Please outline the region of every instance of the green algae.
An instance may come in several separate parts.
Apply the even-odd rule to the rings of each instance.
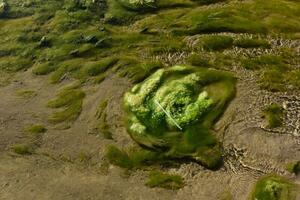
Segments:
[[[294,200],[297,192],[299,188],[297,188],[297,186],[291,182],[281,177],[272,175],[268,175],[268,176],[263,177],[257,182],[251,195],[250,200]]]
[[[183,187],[184,186],[184,182],[182,177],[178,175],[173,175],[165,173],[163,173],[159,171],[151,171],[149,175],[148,181],[146,182],[146,186],[150,187],[152,188],[157,187],[174,190],[177,190]]]
[[[85,93],[81,90],[80,85],[76,84],[65,87],[61,90],[55,99],[49,101],[47,105],[48,107],[58,109],[58,111],[53,112],[53,114],[49,117],[49,121],[52,123],[71,122],[77,119],[82,110],[82,106],[84,97],[85,97]]]
[[[235,91],[234,87],[235,79],[229,74],[219,71],[183,66],[176,66],[166,69],[159,69],[143,82],[134,86],[131,91],[126,93],[124,97],[124,104],[128,115],[127,120],[127,125],[128,131],[132,138],[138,143],[149,148],[156,150],[164,150],[165,156],[178,158],[187,157],[195,159],[210,168],[216,167],[221,162],[221,152],[220,145],[215,137],[209,130],[217,118],[222,113],[228,102],[233,96]],[[169,117],[166,112],[170,115]]]

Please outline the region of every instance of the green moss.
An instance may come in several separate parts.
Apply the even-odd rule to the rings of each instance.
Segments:
[[[300,161],[296,162],[293,162],[289,163],[286,165],[286,169],[291,173],[293,173],[297,175],[300,173]]]
[[[98,121],[97,124],[96,128],[98,132],[102,134],[106,139],[113,139],[112,134],[110,130],[109,126],[107,122],[107,107],[108,101],[106,100],[102,100],[99,105],[97,110],[96,117]]]
[[[23,155],[30,154],[34,153],[33,152],[33,150],[32,146],[31,146],[27,144],[14,144],[16,145],[12,145],[11,148],[15,153]]]
[[[266,107],[263,111],[263,116],[266,118],[268,125],[269,128],[274,128],[278,127],[282,125],[283,109],[282,107],[276,104],[271,104],[270,106]]]
[[[267,66],[280,66],[278,67],[284,66],[283,60],[282,57],[274,55],[264,55],[250,59],[247,59],[242,61],[242,66],[247,69],[251,69],[253,70],[257,69],[261,69]]]
[[[177,190],[183,187],[184,186],[184,182],[182,177],[178,175],[172,175],[164,173],[157,171],[153,171],[151,172],[150,172],[148,180],[146,184],[147,186],[152,188],[155,187],[159,187],[167,189],[176,190]]]
[[[208,67],[212,66],[211,65],[209,59],[204,57],[205,56],[198,54],[194,53],[190,55],[187,59],[188,64],[192,65],[193,66]]]
[[[60,63],[60,64],[56,70],[51,74],[50,81],[52,83],[58,83],[62,81],[64,76],[67,74],[71,75],[76,73],[83,67],[84,63],[84,59],[80,58],[76,58],[74,59],[67,60],[65,61]]]
[[[111,164],[128,169],[132,170],[144,168],[145,169],[149,167],[150,165],[161,164],[171,164],[172,160],[168,157],[165,155],[149,150],[139,147],[135,147],[129,148],[122,150],[114,146],[108,146],[106,149],[106,157]]]
[[[177,27],[177,31],[186,34],[209,33],[229,32],[240,33],[257,33],[264,34],[270,32],[287,32],[291,33],[299,31],[299,22],[297,22],[297,13],[299,10],[299,5],[294,2],[288,1],[276,1],[272,0],[267,2],[260,0],[248,2],[240,4],[231,4],[220,7],[207,9],[200,8],[194,9],[186,14],[180,19],[176,21]],[[286,22],[283,21],[287,18]],[[266,15],[265,13],[271,13]]]
[[[274,92],[281,91],[285,91],[289,88],[299,88],[300,78],[300,74],[298,69],[292,69],[294,64],[292,60],[295,58],[291,52],[284,51],[281,55],[277,56],[273,55],[264,55],[257,57],[249,59],[242,60],[242,66],[248,69],[255,70],[259,70],[259,84],[261,88]],[[293,61],[297,62],[297,60]]]
[[[85,93],[80,89],[78,85],[74,85],[76,86],[69,86],[65,88],[62,89],[59,93],[57,98],[48,102],[48,107],[53,108],[60,108],[60,110],[55,112],[50,116],[49,121],[53,123],[59,123],[65,121],[74,121],[79,115],[81,113],[82,107],[83,98],[85,97]]]
[[[207,10],[195,9],[188,13],[177,22],[179,24],[183,27],[188,27],[188,29],[174,29],[184,34],[188,34],[192,35],[200,33],[219,33],[223,32],[244,33],[266,33],[266,28],[258,21],[251,21],[250,17],[245,17],[244,13],[243,13],[237,9],[229,7],[225,7],[220,9],[209,9]]]
[[[46,75],[52,72],[56,69],[54,64],[50,62],[45,62],[47,63],[41,63],[34,66],[32,70],[33,74],[38,75]]]
[[[112,57],[107,57],[109,58],[105,58],[99,61],[93,61],[85,63],[84,66],[83,70],[90,76],[95,76],[99,75],[99,74],[104,72],[109,68],[116,64],[118,60],[116,58]]]
[[[294,69],[296,70],[290,70],[286,73],[285,74],[284,80],[288,82],[290,84],[295,88],[298,88],[299,90],[300,86],[300,70],[298,69]]]
[[[29,99],[36,96],[37,95],[36,91],[30,90],[19,90],[16,92],[16,96],[21,97],[19,98]]]
[[[159,43],[155,44],[153,44],[153,46],[150,51],[151,54],[158,55],[165,53],[171,53],[180,52],[186,50],[186,45],[182,38],[180,37],[173,37],[175,38],[169,37],[161,36],[161,39]]]
[[[270,48],[271,46],[267,40],[257,39],[242,38],[242,39],[235,40],[234,43],[235,46],[243,48]]]
[[[25,70],[31,67],[32,65],[32,60],[30,59],[18,57],[14,57],[10,56],[11,57],[0,57],[0,70],[2,70],[8,72],[16,72],[21,70]]]
[[[260,75],[260,81],[259,79],[260,86],[263,90],[264,89],[274,92],[280,91],[284,91],[286,86],[286,82],[284,80],[284,75],[283,73],[284,71],[276,69],[276,68],[267,69],[262,71]]]
[[[36,125],[31,125],[25,128],[25,131],[29,133],[29,134],[36,135],[36,136],[42,133],[44,133],[48,130],[43,126],[45,125],[38,124],[34,124]]]
[[[222,50],[229,48],[233,45],[233,40],[231,37],[227,36],[224,36],[221,35],[217,36],[207,36],[201,37],[199,42],[198,45],[205,50],[209,51]]]
[[[106,150],[106,156],[110,163],[124,168],[131,169],[133,166],[131,161],[129,157],[126,152],[124,152],[120,150],[116,147],[111,145],[112,146],[108,146]]]
[[[141,145],[146,146],[154,150],[159,151],[168,149],[162,153],[170,157],[189,157],[195,159],[210,168],[217,167],[221,159],[221,154],[218,142],[214,136],[208,130],[216,119],[222,112],[227,103],[234,94],[234,79],[228,74],[217,71],[209,71],[204,68],[196,68],[181,66],[176,66],[165,70],[161,69],[157,71],[142,83],[133,87],[131,91],[125,94],[124,100],[125,106],[128,116],[127,128],[132,138]],[[172,118],[165,114],[165,111],[160,108],[161,105]],[[223,93],[217,93],[214,91],[223,91]]]
[[[124,7],[116,0],[108,0],[107,2],[108,8],[107,12],[105,14],[106,21],[112,24],[127,24],[131,22],[137,18],[137,14],[136,12],[124,9]]]
[[[287,180],[283,178],[276,176],[270,175],[262,178],[257,182],[250,197],[251,200],[259,199],[266,200],[295,200],[297,189],[295,185]]]
[[[155,70],[159,68],[162,68],[163,66],[161,62],[153,61],[147,61],[141,62],[137,59],[133,57],[120,57],[118,62],[115,66],[114,69],[117,73],[119,76],[128,78],[130,80],[134,83],[135,83],[139,82],[143,80]]]

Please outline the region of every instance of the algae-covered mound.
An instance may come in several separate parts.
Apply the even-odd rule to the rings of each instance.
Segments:
[[[299,192],[299,190],[297,191],[297,186],[294,184],[280,177],[276,176],[267,176],[262,178],[257,182],[257,183],[252,194],[250,199],[253,200],[294,200],[297,192]]]
[[[128,9],[133,10],[139,11],[147,9],[152,9],[156,8],[156,0],[117,0],[121,5]]]
[[[228,73],[202,68],[197,68],[185,66],[175,66],[167,69],[159,69],[143,82],[134,86],[131,91],[126,93],[124,99],[125,108],[127,112],[127,125],[128,131],[133,139],[138,143],[154,150],[160,151],[169,157],[189,157],[195,159],[208,167],[214,167],[219,164],[221,158],[221,154],[219,142],[209,130],[215,120],[223,111],[227,103],[233,96],[235,92],[235,79]]]

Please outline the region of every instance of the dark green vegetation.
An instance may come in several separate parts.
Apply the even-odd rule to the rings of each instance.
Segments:
[[[142,123],[147,128],[145,133],[142,126],[134,126],[131,130],[142,130],[140,135],[136,132],[131,134],[138,143],[151,149],[135,151],[130,149],[120,150],[115,147],[108,147],[107,157],[111,163],[129,169],[134,169],[183,157],[193,158],[209,168],[219,165],[222,156],[221,145],[210,129],[225,109],[226,105],[233,96],[233,78],[211,68],[230,70],[234,67],[252,70],[256,73],[261,88],[272,91],[299,90],[300,80],[299,61],[297,53],[292,47],[288,49],[273,44],[270,39],[284,38],[294,40],[299,39],[300,25],[299,17],[300,7],[298,1],[284,0],[225,1],[221,0],[145,0],[132,3],[128,0],[28,0],[23,2],[16,0],[7,0],[7,4],[0,6],[0,85],[6,85],[17,72],[28,71],[36,76],[43,76],[53,84],[64,84],[69,81],[78,80],[78,84],[64,88],[57,93],[57,98],[47,104],[55,110],[48,120],[54,123],[71,122],[77,119],[81,112],[85,94],[81,88],[85,84],[99,84],[111,74],[128,79],[132,83],[140,83],[160,68],[168,71],[169,67],[185,61],[191,65],[199,67],[201,83],[190,88],[183,84],[185,89],[163,103],[184,129],[182,134],[165,115],[154,116],[157,121],[148,119],[153,112],[155,105],[153,101],[143,100],[141,104],[145,104],[146,112],[143,105],[136,106],[137,110],[128,109],[130,114],[134,113]],[[113,138],[107,119],[107,99],[100,103],[96,117],[98,123],[97,130],[107,139]],[[271,128],[281,125],[282,113],[278,107],[272,105],[263,112]],[[39,136],[32,136],[33,144],[14,145],[13,150],[22,154],[31,153],[39,143]],[[207,96],[212,102],[207,100],[205,93],[189,112],[186,120],[182,113],[187,104],[184,97],[190,97],[194,101],[201,91],[207,91]],[[256,54],[232,54],[233,49],[244,51],[250,49],[270,53]],[[41,126],[34,126],[27,130],[34,135],[39,135],[46,130]],[[16,93],[21,97],[29,98],[35,95],[34,91],[25,90]],[[187,69],[183,74],[177,73],[174,77],[178,78],[189,73]],[[172,77],[164,77],[162,82],[171,82]],[[269,52],[275,46],[276,56]],[[201,116],[193,114],[200,110]],[[209,68],[209,72],[201,67]],[[179,104],[173,100],[178,98]],[[202,6],[216,3],[211,6]]]
[[[131,91],[125,94],[124,102],[128,117],[127,120],[127,127],[130,134],[133,139],[140,144],[159,152],[163,152],[166,157],[177,158],[186,157],[193,158],[209,168],[215,168],[221,163],[221,152],[220,145],[216,139],[209,131],[214,122],[224,110],[227,104],[233,97],[235,93],[235,80],[229,73],[203,68],[198,68],[183,66],[175,66],[164,70],[159,70],[146,79],[143,83],[135,85]],[[171,116],[166,115],[160,107],[161,105]]]
[[[239,39],[235,41],[234,40],[234,45],[238,47],[245,48],[270,48],[271,46],[267,40],[257,39],[241,38],[243,39]]]
[[[159,164],[175,164],[170,160],[168,160],[168,158],[159,152],[157,152],[141,148],[142,147],[132,147],[122,150],[113,145],[111,145],[107,147],[106,152],[106,157],[110,163],[123,168],[130,170],[141,169],[141,168],[146,169],[150,166],[152,165],[153,166]]]
[[[185,36],[200,33],[218,33],[225,32],[263,34],[262,38],[267,34],[288,33],[288,37],[295,37],[300,27],[297,17],[299,6],[295,1],[266,1],[259,0],[237,4],[230,1],[208,0],[200,0],[196,1],[182,0],[137,1],[134,3],[124,0],[93,1],[55,0],[45,2],[40,0],[30,0],[22,4],[14,0],[8,0],[5,13],[0,21],[1,30],[0,53],[0,70],[8,76],[17,71],[26,70],[32,67],[32,72],[37,75],[43,75],[50,74],[50,81],[57,84],[67,78],[79,79],[83,82],[90,80],[95,83],[99,83],[104,79],[111,69],[119,75],[128,78],[134,82],[140,82],[156,69],[163,67],[160,60],[153,60],[153,56],[179,52],[191,52],[184,41]],[[210,51],[221,50],[233,46],[244,48],[270,48],[269,43],[263,39],[256,39],[245,38],[232,41],[229,36],[220,36],[216,35],[203,37],[200,47]],[[272,90],[286,90],[281,85],[286,81],[295,87],[299,87],[299,70],[282,69],[273,66],[261,73],[261,82],[262,88]],[[213,61],[211,67],[223,68],[230,67],[236,58],[230,57],[223,59],[224,55],[217,52],[210,55],[209,59]],[[204,8],[203,4],[217,3],[224,2],[223,7]],[[193,63],[207,66],[207,60],[198,61],[194,59]],[[115,26],[135,23],[133,27]],[[255,68],[247,63],[246,68]],[[153,16],[154,9],[157,14]]]
[[[106,100],[102,100],[104,101],[101,101],[98,107],[98,109],[96,115],[97,120],[97,124],[96,128],[98,133],[100,133],[105,137],[103,138],[109,139],[113,139],[111,131],[109,130],[109,126],[107,122],[107,107],[108,101]]]
[[[32,146],[27,144],[14,144],[16,145],[12,145],[11,147],[14,152],[18,154],[24,155],[28,154],[32,154],[34,150]]]
[[[248,69],[255,70],[259,70],[260,77],[259,81],[261,88],[269,90],[274,92],[279,91],[285,91],[289,88],[299,89],[300,84],[300,73],[299,69],[294,69],[292,62],[292,57],[296,56],[295,52],[287,49],[283,49],[281,55],[276,56],[272,55],[264,55],[257,57],[246,59],[242,61],[242,66]]]
[[[201,47],[205,50],[210,51],[221,50],[229,48],[233,45],[233,38],[228,36],[207,36],[200,38],[198,45]]]
[[[152,187],[159,187],[167,189],[171,189],[174,190],[182,188],[184,185],[183,179],[181,176],[177,175],[172,175],[164,173],[157,171],[154,171],[150,172],[148,180],[146,183],[147,186]]]
[[[33,135],[37,136],[38,135],[42,133],[44,133],[48,130],[43,126],[45,125],[38,124],[34,124],[36,125],[31,125],[25,128],[25,131],[30,134]]]
[[[294,200],[296,196],[297,190],[297,186],[285,179],[277,176],[270,175],[262,178],[257,182],[254,188],[250,198],[252,200]]]
[[[267,127],[270,128],[274,128],[278,127],[282,125],[283,109],[282,107],[277,104],[272,104],[268,106],[263,110],[263,117],[266,119],[267,123]]]
[[[68,86],[62,89],[59,93],[57,98],[48,102],[47,106],[51,108],[61,109],[60,110],[55,112],[50,116],[49,121],[55,123],[65,122],[63,121],[69,122],[75,120],[79,115],[81,113],[82,107],[83,98],[85,97],[85,93],[78,87],[80,86],[76,84],[74,85]]]
[[[300,173],[300,161],[296,162],[289,163],[287,164],[286,169],[291,173],[293,173],[297,175]]]

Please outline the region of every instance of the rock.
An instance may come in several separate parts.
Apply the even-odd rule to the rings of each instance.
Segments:
[[[150,28],[146,27],[142,29],[141,29],[139,33],[144,34],[148,33],[149,29]]]
[[[100,40],[95,44],[96,49],[97,48],[105,48],[110,47],[110,38],[105,38]]]
[[[77,49],[73,50],[69,53],[70,55],[75,57],[79,55],[79,51],[80,50]]]
[[[95,36],[91,35],[84,38],[84,40],[85,42],[95,44],[98,42],[98,38]]]
[[[51,44],[49,39],[45,36],[43,36],[40,41],[39,43],[39,47],[49,47]]]

